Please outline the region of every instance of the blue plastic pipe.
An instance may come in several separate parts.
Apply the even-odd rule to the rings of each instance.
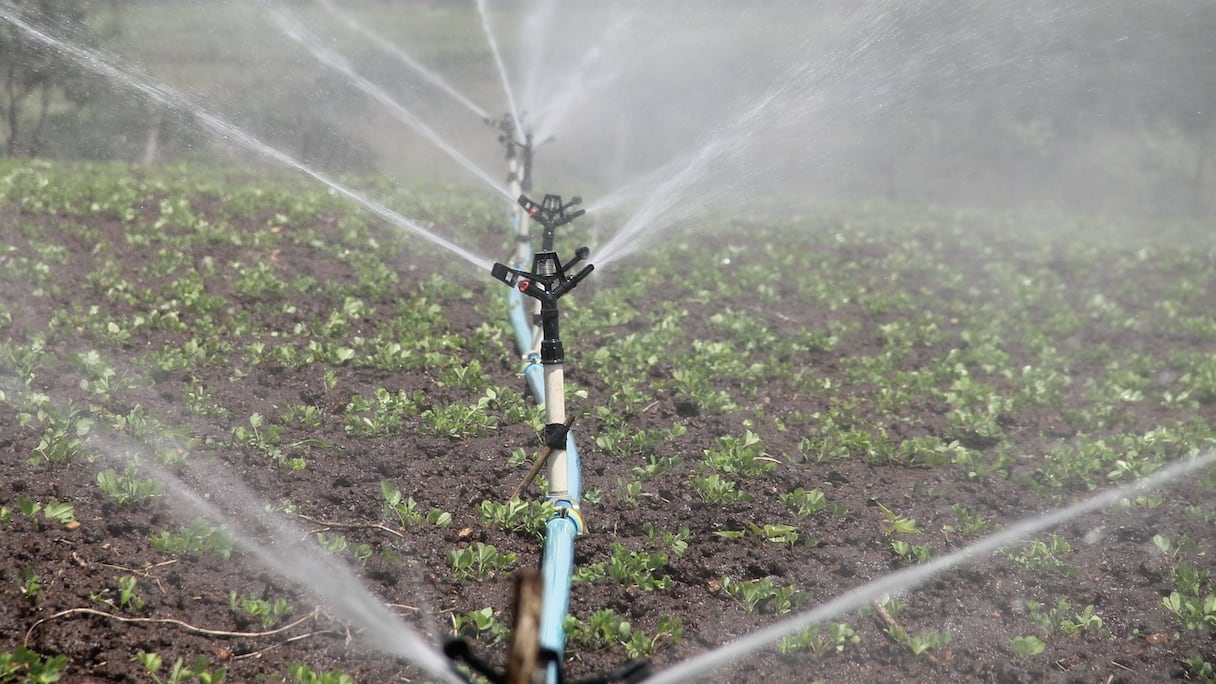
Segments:
[[[554,517],[547,523],[542,571],[543,585],[543,597],[539,641],[541,647],[557,654],[560,661],[564,656],[565,636],[563,622],[568,610],[574,555],[574,540],[578,533],[576,522],[569,517]],[[559,663],[550,663],[546,678],[547,684],[556,684]]]
[[[523,294],[515,288],[511,288],[508,292],[509,315],[516,342],[517,348],[521,356],[526,355],[532,350],[534,334],[532,324],[529,318]]]
[[[531,391],[538,404],[544,405],[545,401],[545,391],[543,375],[543,366],[540,362],[538,356],[532,355],[524,369],[524,375]]]

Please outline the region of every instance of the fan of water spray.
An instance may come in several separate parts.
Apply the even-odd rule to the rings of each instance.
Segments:
[[[312,543],[306,542],[310,535],[262,506],[258,497],[234,479],[231,472],[223,472],[213,465],[200,465],[200,461],[189,461],[184,471],[172,472],[154,465],[151,443],[184,454],[190,450],[169,434],[146,435],[147,443],[142,443],[129,436],[94,429],[85,436],[92,452],[99,457],[99,466],[113,460],[115,465],[127,467],[133,454],[138,456],[141,471],[164,486],[176,512],[221,522],[232,532],[232,540],[260,564],[283,577],[298,583],[328,605],[330,610],[343,620],[363,630],[363,637],[380,650],[414,664],[441,681],[464,682],[453,672],[450,662],[442,652],[390,610],[383,601],[370,592],[350,569]],[[36,401],[28,390],[12,382],[2,382],[0,387],[7,399],[21,405]],[[240,525],[242,520],[253,520],[271,538],[265,543],[257,541],[258,535]],[[186,479],[219,486],[204,490],[186,483]],[[39,403],[52,402],[50,397],[39,395]]]
[[[132,68],[121,65],[118,60],[99,51],[73,44],[29,23],[11,8],[0,4],[0,18],[18,28],[30,38],[64,54],[83,67],[114,82],[137,92],[160,105],[185,113],[193,117],[207,130],[219,139],[231,143],[312,178],[338,194],[360,205],[378,217],[460,257],[480,271],[487,271],[493,262],[427,230],[415,222],[260,140],[181,94],[138,73]]]
[[[207,492],[205,497],[172,474],[162,470],[155,475],[166,487],[174,501],[197,516],[226,522],[234,534],[235,541],[251,556],[264,566],[284,577],[296,581],[323,600],[337,616],[363,629],[363,637],[380,650],[410,662],[443,681],[462,682],[453,672],[448,658],[389,609],[383,601],[367,590],[347,566],[337,562],[314,544],[304,542],[297,546],[288,540],[306,539],[310,536],[287,520],[266,512],[255,505],[259,498],[222,473],[193,473],[200,482],[225,482],[225,492]],[[239,503],[240,515],[270,528],[272,542],[263,544],[256,541],[254,535],[234,523],[238,518],[233,511],[220,510],[213,502],[218,499]]]
[[[501,185],[448,142],[432,128],[398,102],[384,90],[362,76],[342,57],[324,47],[319,39],[307,30],[297,21],[280,11],[273,11],[272,16],[283,33],[309,51],[311,55],[324,65],[346,77],[356,87],[382,105],[400,121],[425,137],[460,165],[492,189],[513,202],[515,198]]]
[[[1167,486],[1187,476],[1216,464],[1216,451],[1210,451],[1190,459],[1177,462],[1130,484],[1105,491],[1066,507],[1016,523],[969,546],[919,565],[906,568],[849,591],[814,609],[798,614],[674,666],[645,680],[652,684],[672,684],[702,680],[704,676],[732,661],[774,646],[779,638],[853,612],[887,596],[910,591],[952,569],[1087,514],[1101,510],[1144,491]]]
[[[847,22],[860,27],[863,38],[848,49],[826,50],[817,58],[793,56],[761,93],[744,103],[740,110],[732,112],[725,102],[716,113],[723,118],[700,137],[696,149],[608,193],[588,206],[589,212],[627,204],[626,219],[599,252],[599,264],[606,265],[633,252],[647,240],[680,221],[700,213],[718,197],[731,190],[749,187],[754,181],[749,163],[754,141],[782,118],[796,119],[806,125],[841,103],[828,100],[828,84],[840,80],[839,74],[872,44],[883,41],[889,29],[871,8],[867,11],[859,11]]]
[[[522,121],[511,84],[501,52],[491,27],[485,0],[475,0],[476,6],[481,19],[481,24],[491,51],[509,107],[512,120],[518,123]],[[514,129],[517,143],[524,144],[521,127],[517,125]]]
[[[360,23],[349,14],[336,7],[331,0],[316,0],[323,8],[351,29],[383,51],[391,55],[418,75],[483,120],[490,118],[490,114],[454,87],[437,72],[427,67],[401,48]]]
[[[573,107],[621,77],[621,63],[615,58],[627,51],[626,43],[639,17],[638,11],[632,11],[609,22],[598,41],[589,46],[574,66],[557,79],[551,93],[533,111],[535,134],[538,140],[556,136],[563,122]],[[527,103],[539,102],[539,95],[527,90]],[[538,78],[534,73],[528,81],[533,82]]]

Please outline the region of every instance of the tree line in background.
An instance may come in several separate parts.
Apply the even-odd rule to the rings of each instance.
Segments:
[[[1060,203],[1085,205],[1087,197],[1116,197],[1157,214],[1208,215],[1216,210],[1216,27],[1216,4],[1208,0],[1176,0],[1166,4],[1119,0],[1072,4],[1043,0],[1020,0],[1016,3],[951,0],[890,4],[883,44],[858,54],[855,68],[871,104],[884,110],[840,125],[839,138],[852,188],[863,194],[882,194],[897,199],[949,201],[963,195],[1009,201],[1035,198],[1049,188]],[[120,160],[147,163],[215,152],[188,114],[149,103],[95,75],[6,22],[0,21],[0,128],[5,156]],[[297,157],[336,171],[374,172],[382,162],[354,122],[366,117],[366,100],[351,96],[340,81],[313,68],[306,80],[268,77],[229,89],[233,101],[258,102],[239,114],[239,124]],[[141,0],[0,0],[33,23],[53,26],[73,43],[104,48],[121,35],[124,12],[138,11]],[[1032,30],[1012,30],[1029,16],[1037,17]],[[773,154],[798,155],[796,144]]]

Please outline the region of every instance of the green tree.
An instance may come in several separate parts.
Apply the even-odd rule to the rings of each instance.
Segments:
[[[83,104],[88,92],[87,79],[72,61],[46,44],[33,38],[22,28],[11,21],[14,17],[34,27],[74,27],[72,42],[92,43],[94,39],[85,22],[94,4],[88,0],[10,0],[0,12],[0,82],[0,103],[4,117],[5,151],[8,156],[37,154],[42,129],[57,97],[77,105]]]

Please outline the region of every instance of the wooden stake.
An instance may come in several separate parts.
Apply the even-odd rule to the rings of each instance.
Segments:
[[[539,679],[543,682],[544,672],[538,672],[540,618],[542,602],[543,583],[540,573],[534,569],[519,571],[514,578],[513,621],[505,684],[534,684]]]

